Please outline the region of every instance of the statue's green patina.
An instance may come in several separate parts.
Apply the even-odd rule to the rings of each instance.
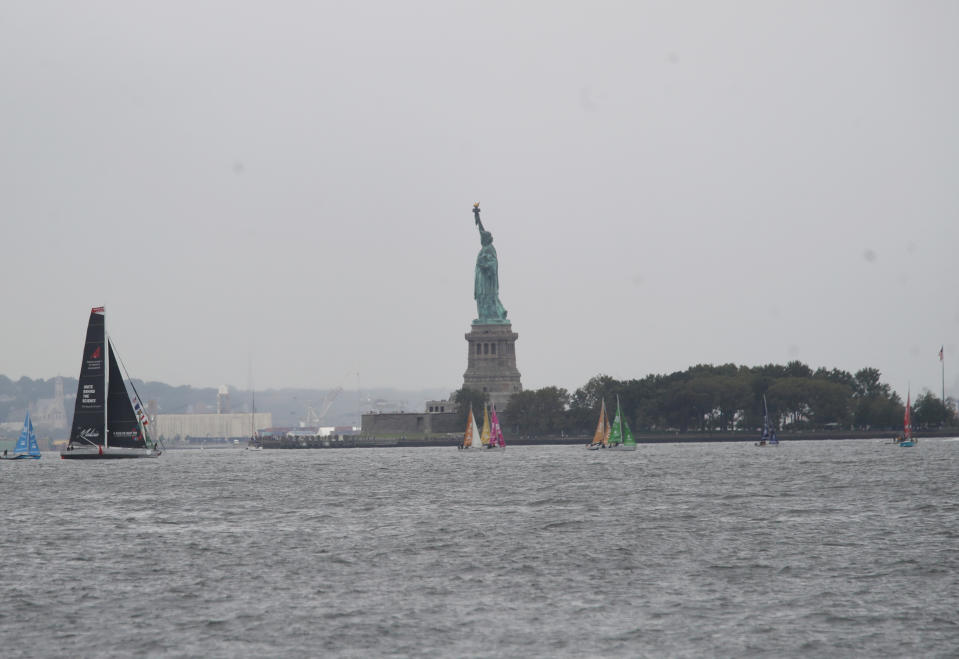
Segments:
[[[507,311],[499,300],[498,267],[498,261],[496,251],[492,244],[493,240],[492,234],[484,229],[480,217],[479,201],[473,205],[474,218],[480,234],[481,246],[476,263],[474,285],[474,298],[477,304],[478,318],[473,321],[474,325],[485,324],[508,324]]]

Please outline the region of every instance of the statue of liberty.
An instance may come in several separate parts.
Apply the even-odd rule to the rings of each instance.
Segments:
[[[473,207],[475,222],[479,230],[481,245],[475,266],[474,295],[477,305],[478,317],[473,324],[507,324],[507,312],[500,301],[498,295],[499,291],[498,276],[498,261],[496,251],[492,244],[493,240],[492,234],[484,229],[480,217],[479,201]]]

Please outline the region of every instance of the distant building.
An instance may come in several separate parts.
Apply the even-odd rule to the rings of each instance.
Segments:
[[[362,415],[362,434],[371,436],[380,435],[423,434],[442,434],[460,432],[463,422],[447,403],[447,412],[397,413],[370,413]]]
[[[352,426],[299,426],[295,427],[287,427],[265,428],[259,431],[260,438],[287,439],[339,436],[345,436],[354,435],[359,433],[359,429]]]
[[[231,412],[230,394],[227,385],[221,385],[218,390],[217,399],[217,414],[227,414]]]
[[[62,376],[55,379],[55,390],[54,397],[49,399],[39,399],[30,405],[30,413],[35,426],[47,430],[67,430],[67,417],[64,399]]]
[[[442,413],[455,411],[455,403],[451,400],[426,401],[426,411],[430,413]]]
[[[188,438],[207,438],[212,439],[249,438],[254,429],[270,428],[273,424],[272,412],[260,412],[253,415],[247,414],[160,414],[154,417],[152,430],[154,434],[167,440],[184,440]]]

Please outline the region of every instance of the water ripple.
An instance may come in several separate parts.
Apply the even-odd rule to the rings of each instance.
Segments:
[[[929,440],[912,453],[866,441],[792,443],[772,452],[735,444],[641,446],[635,453],[602,455],[575,447],[511,447],[506,454],[466,456],[454,449],[170,452],[158,460],[111,464],[50,460],[0,465],[0,497],[9,504],[0,543],[6,565],[0,585],[0,638],[5,639],[4,656],[311,657],[429,656],[454,657],[949,656],[959,645],[959,559],[955,550],[959,531],[959,443]]]

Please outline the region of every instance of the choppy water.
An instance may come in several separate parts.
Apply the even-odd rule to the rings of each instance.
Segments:
[[[6,513],[0,532],[0,654],[7,656],[343,656],[536,657],[956,656],[959,641],[959,441],[925,440],[914,450],[864,440],[837,442],[796,442],[760,450],[749,444],[642,445],[636,453],[589,452],[577,447],[511,447],[503,454],[467,453],[451,449],[371,449],[257,452],[225,450],[167,452],[160,460],[64,462],[49,454],[37,462],[0,463],[0,493]]]

